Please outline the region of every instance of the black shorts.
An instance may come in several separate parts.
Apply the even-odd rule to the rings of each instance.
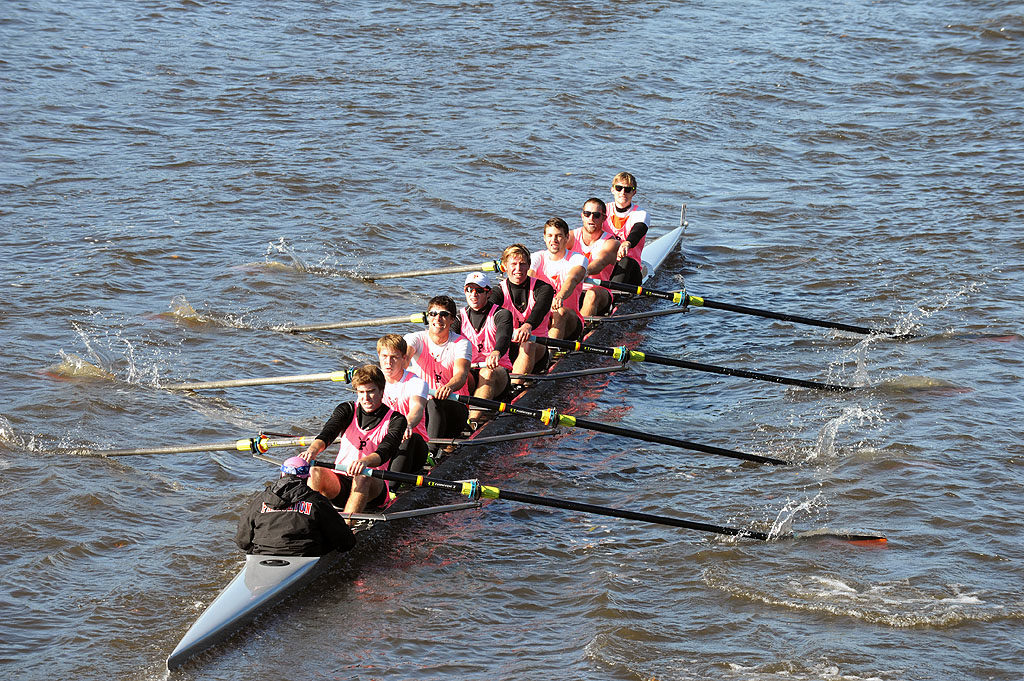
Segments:
[[[373,499],[368,502],[366,506],[366,510],[378,509],[386,507],[389,499],[388,488],[386,482],[380,493]],[[335,473],[339,480],[341,486],[341,490],[338,495],[333,501],[346,500],[351,492],[352,482],[352,478],[346,475]],[[335,503],[336,508],[344,508],[344,502],[340,507]]]

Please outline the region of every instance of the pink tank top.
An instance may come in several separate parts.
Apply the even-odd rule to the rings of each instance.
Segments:
[[[556,296],[561,289],[564,280],[569,277],[569,272],[576,266],[581,266],[585,269],[589,263],[586,257],[577,251],[567,251],[561,260],[551,260],[547,251],[539,251],[534,253],[531,262],[531,268],[538,278],[550,284],[555,290]],[[576,286],[571,295],[563,300],[563,306],[579,314],[580,296],[582,292],[582,286]]]
[[[443,345],[436,345],[430,339],[426,330],[414,334],[419,338],[422,350],[414,359],[413,368],[414,372],[424,380],[431,389],[436,389],[451,380],[454,374],[454,361],[461,358],[471,358],[471,354],[467,352],[463,353],[463,348],[468,349],[468,341],[462,336],[453,332],[449,332],[449,340]],[[460,389],[454,392],[461,395],[469,395],[468,380]],[[407,342],[411,336],[406,335]]]
[[[470,321],[467,308],[461,308],[460,313],[462,324],[461,329],[462,335],[466,337],[472,347],[473,354],[471,363],[482,363],[486,361],[488,355],[495,349],[496,341],[496,326],[494,318],[498,310],[503,308],[491,304],[491,308],[480,331],[475,330]],[[499,358],[499,365],[511,371],[512,365],[507,351]]]
[[[503,307],[511,312],[513,319],[514,328],[520,327],[527,319],[531,314],[534,309],[536,304],[535,295],[535,290],[538,280],[537,278],[531,276],[526,310],[522,311],[515,307],[507,284],[507,280],[503,280],[501,284],[503,296]],[[533,329],[532,334],[539,336],[546,336],[549,328],[550,316],[550,311],[546,311],[542,322],[538,328]]]
[[[387,435],[391,418],[395,411],[389,407],[387,414],[376,427],[369,431],[365,431],[359,427],[358,421],[359,405],[354,403],[353,417],[351,422],[340,438],[339,451],[335,461],[336,470],[344,470],[352,462],[370,453],[375,452],[382,440]],[[389,462],[379,467],[387,470]]]
[[[383,402],[396,411],[408,417],[411,401],[415,397],[429,398],[426,384],[420,377],[407,369],[400,380],[394,383],[387,383],[383,395]],[[425,424],[425,417],[420,420],[412,430],[426,440],[428,439]]]
[[[607,216],[603,227],[624,242],[628,236],[631,228],[635,223],[642,222],[648,225],[646,211],[640,209],[636,204],[632,205],[624,218],[619,216],[615,212],[615,202],[607,202],[606,207]],[[628,250],[627,255],[640,263],[642,253],[646,240],[646,234],[636,246]]]
[[[594,249],[603,244],[614,235],[603,229],[600,236],[594,242],[589,245],[585,244],[583,240],[584,229],[582,226],[572,231],[574,242],[574,249],[579,251],[590,260],[592,260],[592,254]],[[593,278],[604,280],[610,280],[615,266],[614,258],[603,270],[595,275],[587,275]],[[594,287],[594,284],[583,283],[583,291],[586,291]]]

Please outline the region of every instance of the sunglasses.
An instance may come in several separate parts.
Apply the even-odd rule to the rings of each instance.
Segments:
[[[617,184],[612,187],[617,192],[621,192],[632,193],[636,191],[636,187],[617,185]]]
[[[604,212],[583,210],[582,213],[583,217],[591,218],[597,218],[602,217],[606,214]]]
[[[446,310],[433,310],[426,312],[427,316],[432,318],[437,317],[445,318],[453,316],[450,312]]]
[[[475,286],[466,286],[464,290],[467,293],[472,293],[481,294],[486,293],[489,289],[484,288]]]

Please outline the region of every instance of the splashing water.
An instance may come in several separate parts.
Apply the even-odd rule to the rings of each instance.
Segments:
[[[835,443],[840,427],[855,421],[858,428],[873,425],[882,416],[878,410],[866,409],[860,406],[846,406],[839,415],[826,422],[819,432],[815,447],[807,459],[808,461],[820,458],[826,460],[833,460],[837,455]]]
[[[770,538],[775,538],[793,533],[792,527],[796,515],[801,512],[810,513],[824,507],[825,503],[821,491],[809,499],[799,500],[788,499],[786,503],[778,512],[768,533]]]
[[[298,256],[293,248],[287,242],[285,237],[281,237],[276,243],[272,242],[268,243],[267,249],[265,255],[267,264],[272,265],[279,265],[280,263],[270,260],[270,256],[274,254],[281,254],[287,256],[291,261],[291,267],[300,272],[309,272],[310,268],[305,261]]]
[[[194,321],[201,322],[206,319],[199,313],[195,309],[187,300],[184,295],[176,295],[171,300],[169,304],[170,312],[172,316],[188,321]]]
[[[60,349],[61,363],[46,368],[46,373],[56,377],[69,378],[96,378],[110,380],[115,379],[114,375],[102,367],[94,364],[74,353],[66,353]]]
[[[911,334],[922,326],[924,321],[938,313],[950,307],[955,303],[974,295],[981,290],[982,284],[978,282],[971,282],[955,290],[950,290],[945,294],[925,298],[916,304],[914,309],[904,314],[895,321],[894,329],[897,334]]]

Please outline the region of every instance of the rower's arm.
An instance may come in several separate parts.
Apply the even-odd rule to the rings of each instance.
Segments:
[[[643,222],[638,222],[632,226],[626,240],[628,243],[630,248],[635,248],[646,235],[649,229],[647,224]]]
[[[464,386],[468,379],[470,368],[470,359],[459,358],[454,361],[453,374],[452,379],[445,384],[448,389],[452,392],[456,392]]]
[[[554,290],[552,286],[546,282],[539,281],[534,290],[535,306],[526,321],[530,324],[532,329],[538,328],[543,324],[544,320],[550,313],[552,300],[554,296]]]
[[[587,272],[587,268],[583,266],[574,266],[570,271],[570,275],[566,280],[558,294],[563,299],[569,297],[576,288],[586,278]]]
[[[501,356],[508,352],[510,347],[513,329],[513,319],[510,311],[502,308],[495,313],[494,319],[496,331],[495,340],[495,349]]]
[[[411,433],[421,421],[423,416],[426,403],[426,399],[422,396],[416,395],[409,398],[409,412],[406,416],[407,422],[407,430]]]
[[[617,238],[612,237],[604,240],[601,247],[597,253],[592,253],[593,256],[587,268],[587,273],[591,275],[598,275],[609,265],[615,262],[619,249],[620,243]]]
[[[352,419],[354,403],[345,402],[336,406],[330,417],[314,440],[301,457],[309,461],[314,461],[319,454],[325,450],[329,443],[334,442]]]

